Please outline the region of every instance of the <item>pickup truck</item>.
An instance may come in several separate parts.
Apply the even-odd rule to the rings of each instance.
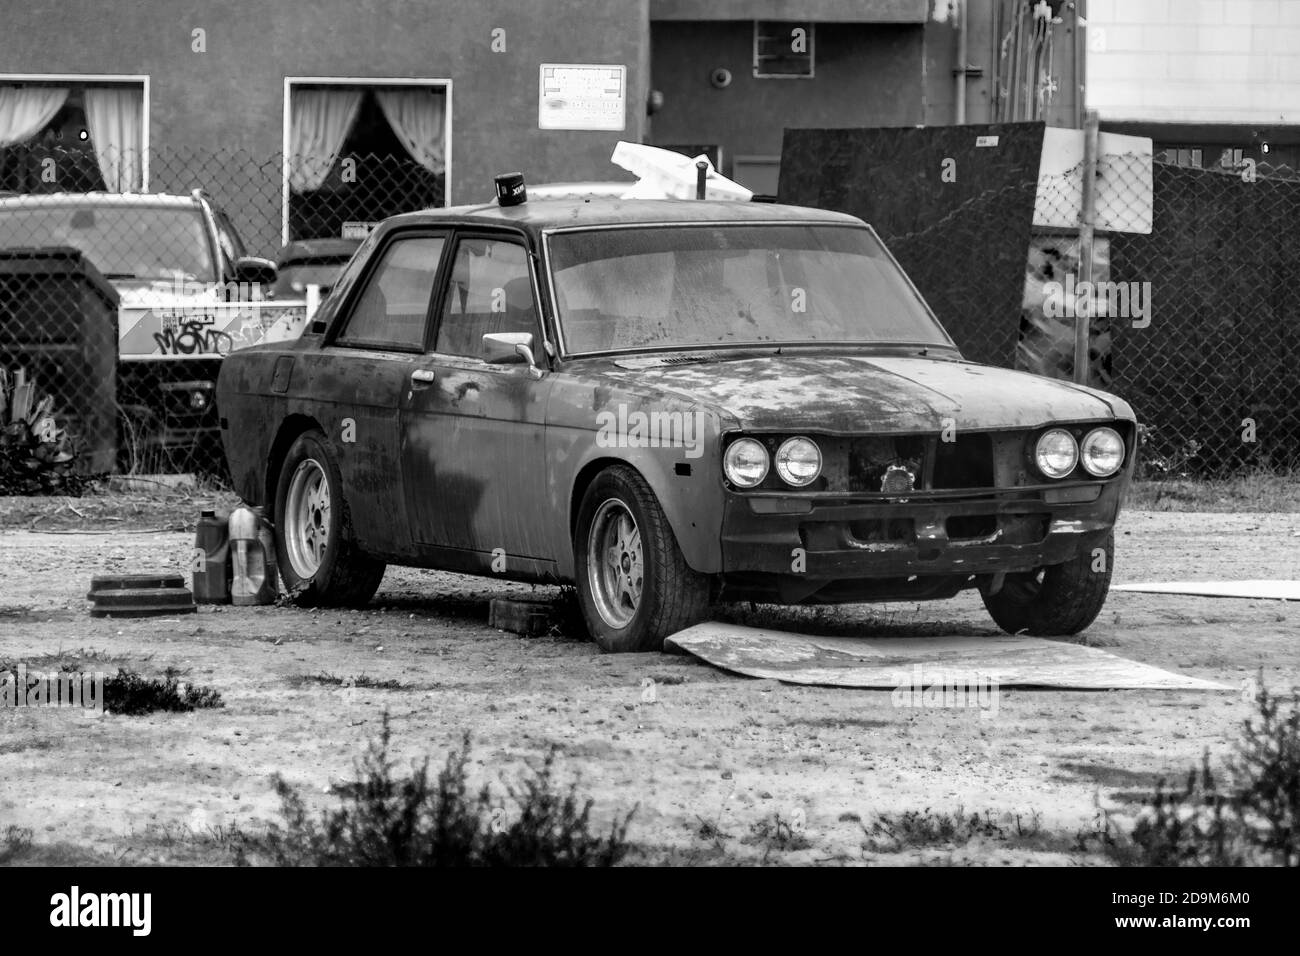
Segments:
[[[119,292],[117,385],[119,469],[124,470],[223,470],[214,388],[222,359],[231,351],[260,342],[296,337],[302,330],[306,309],[304,301],[268,300],[266,293],[277,278],[272,261],[249,255],[228,216],[200,189],[188,195],[87,193],[57,193],[0,197],[0,246],[5,248],[68,247],[79,250]]]

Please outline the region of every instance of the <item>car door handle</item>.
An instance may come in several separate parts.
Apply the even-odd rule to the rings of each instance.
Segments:
[[[434,383],[436,379],[436,374],[433,370],[418,369],[412,372],[411,380],[414,386],[422,386]]]

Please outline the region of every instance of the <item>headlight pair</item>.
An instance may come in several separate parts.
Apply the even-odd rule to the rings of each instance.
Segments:
[[[809,438],[800,436],[786,439],[771,457],[762,442],[752,438],[741,438],[731,442],[724,455],[724,473],[729,481],[741,488],[753,488],[763,482],[773,464],[779,477],[786,483],[794,487],[806,487],[819,477],[822,466],[822,456],[817,444]]]
[[[1124,463],[1125,447],[1122,437],[1110,427],[1097,427],[1088,432],[1080,444],[1069,431],[1059,428],[1053,428],[1043,433],[1036,443],[1034,457],[1035,463],[1041,473],[1050,479],[1066,478],[1080,464],[1093,477],[1104,478],[1115,474]]]

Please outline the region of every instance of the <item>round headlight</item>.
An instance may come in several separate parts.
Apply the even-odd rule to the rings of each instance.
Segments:
[[[202,410],[206,408],[209,403],[208,395],[204,390],[194,390],[190,396],[190,405],[193,410]]]
[[[786,483],[798,487],[804,487],[817,479],[822,466],[822,460],[819,448],[812,440],[804,437],[794,437],[783,442],[777,451],[774,460],[777,473]]]
[[[1042,434],[1037,443],[1035,453],[1035,462],[1039,470],[1047,477],[1057,479],[1065,477],[1073,471],[1078,462],[1079,454],[1078,444],[1070,433],[1062,429],[1052,429]]]
[[[769,459],[766,449],[757,441],[751,438],[741,438],[731,443],[724,456],[724,474],[733,484],[743,488],[751,488],[761,483],[766,476],[769,468]]]
[[[1099,427],[1088,433],[1081,444],[1080,455],[1082,465],[1087,472],[1096,477],[1107,477],[1119,470],[1123,463],[1125,455],[1125,446],[1123,440],[1115,430],[1108,427]]]

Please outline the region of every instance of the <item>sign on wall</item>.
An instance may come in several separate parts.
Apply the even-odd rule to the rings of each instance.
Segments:
[[[625,129],[626,107],[626,67],[622,65],[544,64],[540,64],[538,125],[540,129],[621,131]]]

